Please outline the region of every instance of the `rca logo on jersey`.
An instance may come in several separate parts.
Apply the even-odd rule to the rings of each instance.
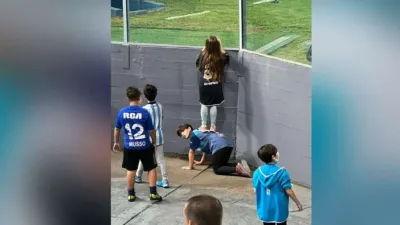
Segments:
[[[123,118],[126,119],[142,119],[142,113],[123,113]]]

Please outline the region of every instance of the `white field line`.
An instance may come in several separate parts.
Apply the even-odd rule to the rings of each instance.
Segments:
[[[188,14],[180,16],[175,16],[166,18],[167,20],[171,20],[181,18],[193,16],[205,14],[211,12],[209,11],[203,11],[203,12]]]
[[[253,5],[256,5],[269,2],[273,2],[275,0],[260,0],[262,1],[254,2]]]
[[[284,36],[279,38],[274,40],[275,41],[270,42],[267,44],[256,50],[254,51],[257,52],[263,52],[272,47],[275,45],[276,45],[289,39],[290,38],[292,37],[290,36]]]

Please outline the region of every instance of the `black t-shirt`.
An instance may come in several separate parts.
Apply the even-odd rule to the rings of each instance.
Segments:
[[[198,69],[198,77],[199,95],[200,99],[199,100],[201,104],[209,106],[214,105],[219,105],[223,103],[224,101],[223,87],[223,83],[219,81],[209,80],[205,78],[207,75],[206,65],[203,64],[201,60],[201,53],[200,53],[196,61],[196,65]],[[228,64],[229,62],[229,55],[225,53],[223,56],[223,60],[221,60],[221,63],[224,63],[224,66]]]

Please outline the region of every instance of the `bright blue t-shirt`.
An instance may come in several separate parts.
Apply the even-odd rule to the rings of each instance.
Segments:
[[[271,164],[267,164],[260,167],[254,172],[252,180],[256,193],[257,211],[259,219],[265,223],[282,223],[286,221],[289,215],[289,197],[286,193],[285,190],[293,188],[292,187],[290,176],[288,172],[284,167],[280,167],[276,165]]]
[[[124,129],[124,146],[126,150],[143,150],[147,149],[152,146],[149,133],[150,131],[154,130],[154,128],[150,114],[147,110],[139,106],[128,106],[120,110],[117,116],[116,123],[116,129]]]
[[[232,145],[228,138],[226,137],[221,133],[214,132],[210,131],[203,132],[199,130],[194,130],[191,135],[190,138],[190,149],[191,149],[204,152],[207,154],[214,154],[219,150],[226,147],[232,147]]]

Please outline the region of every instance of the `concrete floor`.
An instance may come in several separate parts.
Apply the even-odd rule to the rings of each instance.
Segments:
[[[195,195],[204,193],[212,195],[218,198],[222,203],[224,207],[224,225],[262,224],[257,218],[255,202],[255,197],[251,182],[251,179],[232,176],[216,176],[208,166],[197,166],[196,170],[190,171],[185,171],[180,168],[188,163],[181,159],[167,157],[167,164],[171,188],[166,189],[158,188],[158,192],[164,197],[164,202],[153,204],[149,201],[149,189],[147,183],[137,184],[135,188],[138,199],[133,204],[126,200],[127,195],[125,177],[126,173],[121,167],[122,153],[111,153],[112,163],[111,161],[112,186],[111,190],[112,214],[112,225],[154,225],[158,224],[181,225],[183,224],[182,210],[186,200]],[[292,212],[289,217],[288,224],[293,225],[307,225],[311,224],[311,190],[295,185],[294,190],[306,210],[297,213],[295,204],[291,202],[290,208]]]

